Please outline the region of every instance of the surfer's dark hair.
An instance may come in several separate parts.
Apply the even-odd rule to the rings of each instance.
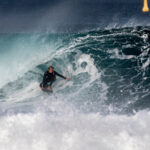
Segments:
[[[48,69],[52,68],[53,69],[55,68],[53,66],[49,66]]]

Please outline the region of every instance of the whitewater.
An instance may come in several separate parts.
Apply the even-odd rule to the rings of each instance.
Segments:
[[[149,150],[150,144],[150,131],[149,127],[150,121],[150,101],[150,67],[149,69],[150,61],[149,56],[150,52],[149,35],[150,27],[137,26],[139,27],[124,27],[116,29],[96,29],[75,33],[14,33],[0,34],[0,73],[0,150],[7,150],[65,150]],[[42,92],[39,87],[41,81],[44,73],[50,65],[53,65],[56,71],[66,76],[70,76],[72,80],[68,81],[63,80],[58,77],[56,82],[53,86],[53,94]]]

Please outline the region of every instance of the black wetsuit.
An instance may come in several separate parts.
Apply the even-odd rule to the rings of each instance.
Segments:
[[[51,73],[48,72],[50,71],[46,71],[44,74],[43,81],[40,85],[40,87],[47,88],[49,86],[51,86],[56,79],[56,75],[64,79],[66,79],[66,77],[64,77],[64,76],[60,74],[55,71],[54,71]]]

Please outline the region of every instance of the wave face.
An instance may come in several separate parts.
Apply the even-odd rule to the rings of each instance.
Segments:
[[[149,66],[150,62],[149,55],[150,43],[149,45],[150,31],[150,27],[141,27],[129,28],[100,30],[95,30],[73,34],[69,33],[61,34],[0,34],[1,49],[0,62],[0,117],[0,146],[2,150],[12,149],[16,150],[21,149],[45,150],[50,149],[54,150],[69,149],[84,149],[123,150],[131,149],[142,150],[149,150],[149,145],[150,131],[148,126],[150,122],[149,118],[150,98],[150,70]],[[54,66],[56,71],[71,77],[71,81],[65,81],[59,78],[53,86],[54,94],[43,93],[39,88],[39,84],[42,80],[43,74],[51,64]]]

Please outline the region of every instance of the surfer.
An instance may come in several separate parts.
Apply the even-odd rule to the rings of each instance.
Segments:
[[[41,90],[46,91],[51,91],[52,93],[52,85],[54,82],[55,80],[56,82],[56,76],[58,76],[66,80],[70,80],[70,78],[68,77],[64,77],[64,76],[60,74],[55,71],[54,72],[54,67],[52,66],[50,66],[46,72],[44,74],[43,81],[40,85]]]

